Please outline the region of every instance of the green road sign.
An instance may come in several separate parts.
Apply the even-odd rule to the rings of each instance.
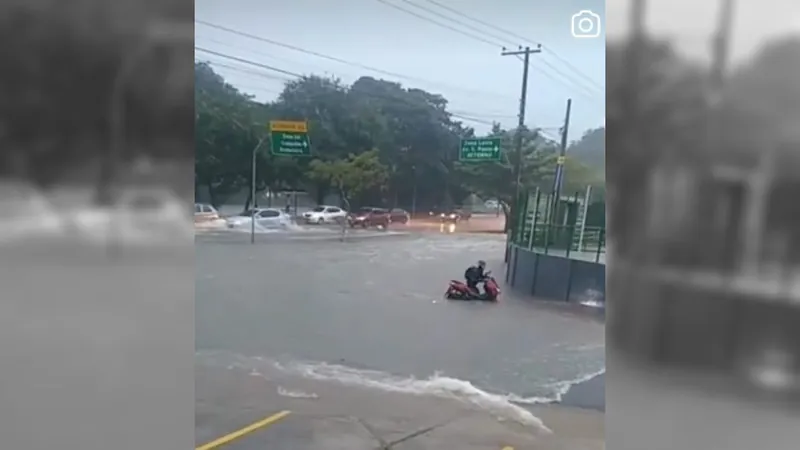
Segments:
[[[271,132],[271,152],[276,155],[291,156],[311,156],[311,147],[309,138],[307,133],[292,132],[276,131]]]
[[[467,162],[474,161],[474,162],[489,161],[501,161],[501,138],[477,138],[475,139],[462,139],[460,147],[459,160]]]
[[[307,130],[307,123],[302,121],[270,121],[271,145],[271,153],[275,155],[290,156],[311,156],[311,146]]]

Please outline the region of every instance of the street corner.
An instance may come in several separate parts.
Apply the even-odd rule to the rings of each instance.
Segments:
[[[195,438],[196,442],[196,450],[202,450],[264,448],[255,446],[260,440],[263,433],[268,433],[269,429],[286,420],[292,413],[287,410],[282,410],[260,416],[258,420],[247,419],[242,415],[223,420],[219,417],[213,417],[196,412]]]
[[[219,438],[204,445],[199,446],[194,450],[261,450],[265,449],[282,450],[327,450],[336,449],[359,450],[376,450],[384,447],[380,439],[375,436],[356,419],[351,417],[294,414],[287,411],[285,415],[275,414],[276,419],[269,424],[263,425],[259,422]],[[273,415],[262,420],[269,421]]]

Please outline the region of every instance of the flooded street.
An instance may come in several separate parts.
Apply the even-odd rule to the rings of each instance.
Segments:
[[[604,369],[604,324],[565,310],[543,307],[504,292],[498,305],[445,301],[442,296],[450,279],[461,277],[466,267],[483,258],[502,283],[504,236],[418,234],[352,241],[268,239],[249,246],[241,237],[198,236],[196,246],[196,346],[199,364],[257,367],[260,372],[273,370],[313,379],[338,380],[388,390],[406,389],[409,393],[454,394],[469,390],[498,394],[521,405],[558,398],[570,384]]]

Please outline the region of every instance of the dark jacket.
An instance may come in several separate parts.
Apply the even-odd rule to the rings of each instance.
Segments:
[[[484,271],[481,267],[477,266],[470,266],[465,272],[464,277],[467,281],[476,282],[482,281],[484,278]]]

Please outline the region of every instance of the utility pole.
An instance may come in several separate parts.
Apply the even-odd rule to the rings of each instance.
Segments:
[[[729,56],[729,52],[734,12],[734,0],[722,0],[719,13],[716,32],[712,44],[712,63],[709,84],[708,101],[710,109],[714,110],[718,105],[721,98],[727,64]]]
[[[523,56],[523,72],[519,110],[518,119],[518,125],[515,137],[515,159],[513,169],[513,178],[515,181],[515,192],[511,207],[511,213],[508,218],[512,220],[510,232],[516,235],[519,221],[518,215],[520,208],[519,202],[521,186],[520,185],[521,180],[523,136],[523,130],[525,122],[525,116],[527,96],[527,90],[530,54],[541,53],[541,43],[535,48],[525,47],[515,51],[509,51],[504,49],[501,54],[503,56]]]
[[[553,203],[551,206],[551,219],[556,218],[563,183],[564,173],[564,167],[568,142],[568,135],[570,122],[572,99],[567,99],[566,110],[563,128],[562,128],[560,148],[554,175],[554,182],[552,190],[553,194]]]

